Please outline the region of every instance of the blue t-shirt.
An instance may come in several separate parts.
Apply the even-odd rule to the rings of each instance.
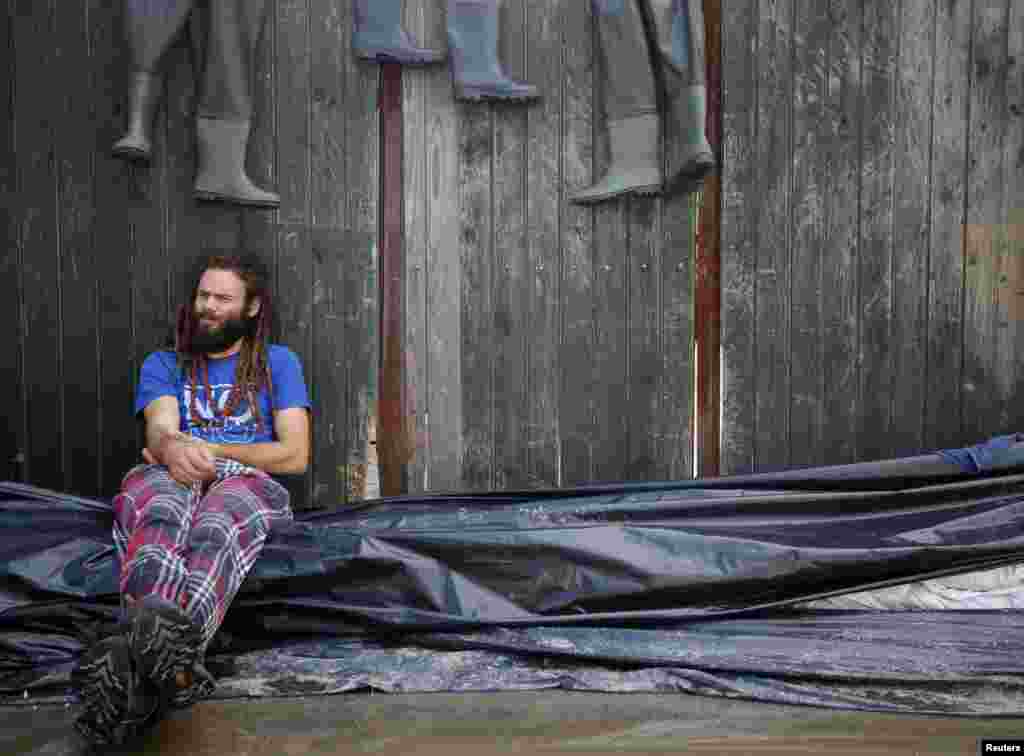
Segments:
[[[149,355],[142,365],[135,401],[135,413],[140,413],[154,400],[163,396],[175,396],[178,401],[181,431],[212,443],[240,444],[276,441],[270,399],[266,388],[261,389],[257,398],[263,423],[261,431],[255,414],[243,395],[232,414],[222,425],[203,427],[193,421],[190,411],[192,385],[177,364],[176,354],[172,351],[159,351]],[[311,408],[300,361],[293,351],[286,347],[272,344],[268,346],[268,359],[274,391],[273,409],[277,411],[295,407]],[[223,411],[233,385],[239,354],[224,358],[207,360],[210,387],[214,404]],[[196,406],[200,417],[211,420],[214,416],[200,369]]]

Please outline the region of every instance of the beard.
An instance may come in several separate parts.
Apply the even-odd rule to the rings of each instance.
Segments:
[[[192,351],[196,353],[207,354],[223,352],[233,347],[236,342],[251,334],[251,321],[241,318],[227,318],[218,325],[211,326],[198,322],[192,337]]]

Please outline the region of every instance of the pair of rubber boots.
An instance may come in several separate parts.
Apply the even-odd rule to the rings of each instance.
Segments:
[[[202,631],[177,605],[153,594],[144,598],[131,609],[125,625],[112,635],[99,641],[84,653],[72,674],[72,682],[84,706],[74,725],[76,731],[91,745],[120,745],[136,737],[157,722],[167,709],[185,707],[211,694],[215,688],[215,680],[198,660],[202,653]]]
[[[280,205],[278,194],[258,188],[250,179],[245,170],[245,156],[251,126],[250,122],[200,116],[196,120],[196,136],[198,169],[194,187],[194,196],[199,200],[228,202],[247,206],[272,208]],[[162,92],[162,77],[151,72],[139,71],[133,75],[130,96],[128,132],[113,145],[113,153],[120,157],[136,160],[149,160],[152,150],[152,128],[155,114]]]
[[[499,0],[448,0],[448,36],[453,84],[456,98],[462,100],[528,101],[538,98],[537,87],[514,80],[507,76],[498,56]],[[414,65],[441,63],[446,57],[445,52],[418,47],[401,23],[403,0],[354,0],[355,20],[353,35],[353,46],[358,57],[369,60]]]
[[[597,183],[570,196],[573,202],[594,203],[628,194],[651,195],[664,191],[693,191],[715,166],[714,156],[705,132],[706,108],[704,19],[701,0],[591,0],[600,44],[611,160],[604,176]]]

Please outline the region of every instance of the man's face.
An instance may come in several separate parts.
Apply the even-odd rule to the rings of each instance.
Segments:
[[[201,276],[194,306],[194,311],[197,318],[197,329],[193,339],[193,350],[208,354],[216,354],[230,350],[249,332],[249,319],[258,312],[259,304],[258,300],[251,302],[246,309],[246,289],[243,281],[232,271],[208,270]]]

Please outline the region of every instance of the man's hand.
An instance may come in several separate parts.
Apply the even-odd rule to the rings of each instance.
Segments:
[[[177,434],[168,438],[162,443],[161,457],[172,478],[183,485],[190,486],[195,482],[206,482],[214,479],[216,475],[215,458],[210,446],[201,441],[183,434]],[[143,458],[150,463],[159,463],[148,448],[143,450]]]

